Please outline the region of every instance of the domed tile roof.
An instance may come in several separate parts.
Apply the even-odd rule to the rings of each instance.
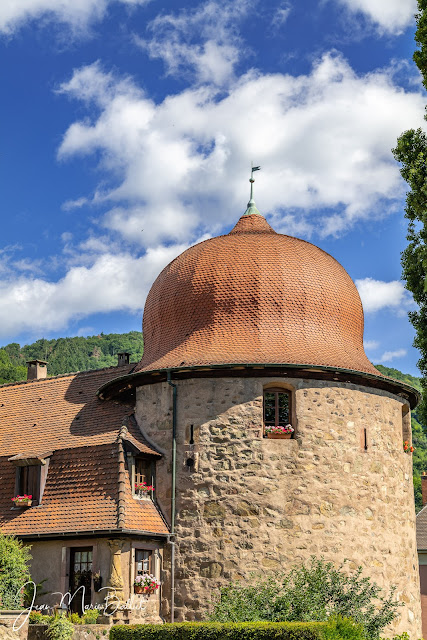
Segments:
[[[229,234],[204,241],[186,250],[164,269],[153,284],[146,301],[143,320],[144,356],[134,372],[169,368],[234,364],[298,364],[340,368],[381,375],[368,360],[363,348],[363,310],[358,292],[352,280],[343,267],[327,253],[310,243],[293,237],[276,233],[261,215],[248,210]]]

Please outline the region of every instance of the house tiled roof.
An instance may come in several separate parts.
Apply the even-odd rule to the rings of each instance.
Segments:
[[[0,523],[2,531],[22,536],[47,535],[75,532],[133,530],[167,535],[168,529],[160,512],[152,502],[140,501],[133,497],[128,472],[125,496],[125,527],[119,524],[119,438],[122,433],[124,442],[141,453],[159,457],[159,453],[145,440],[131,414],[132,408],[121,403],[99,400],[96,395],[98,387],[119,375],[127,374],[133,367],[125,366],[0,386]],[[28,508],[14,508],[11,500],[15,491],[15,465],[9,458],[15,457],[15,463],[21,458],[41,457],[51,453],[42,504]]]
[[[321,366],[357,371],[381,376],[365,355],[363,344],[364,317],[361,301],[355,285],[343,267],[331,256],[312,244],[296,238],[276,233],[261,215],[244,215],[229,234],[207,240],[187,249],[164,269],[153,284],[145,305],[143,324],[145,348],[143,358],[135,370],[140,372],[172,368],[234,364],[291,364]]]
[[[420,512],[416,515],[416,527],[417,549],[420,550],[427,550],[427,505],[425,505]]]

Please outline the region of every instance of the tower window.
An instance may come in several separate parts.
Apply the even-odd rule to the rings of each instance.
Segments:
[[[264,391],[264,426],[285,426],[291,423],[291,392],[281,389],[269,389]]]

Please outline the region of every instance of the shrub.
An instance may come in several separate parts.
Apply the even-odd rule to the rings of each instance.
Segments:
[[[271,640],[322,640],[322,630],[326,627],[326,623],[272,623],[268,622],[246,623],[214,623],[210,622],[194,623],[190,622],[159,625],[121,625],[113,626],[110,631],[110,640]]]
[[[76,625],[83,624],[83,619],[84,618],[80,617],[78,613],[73,613],[69,614],[69,619],[71,623]]]
[[[31,557],[29,547],[25,546],[13,536],[0,534],[0,609],[14,609],[22,607],[23,603],[23,587],[26,582],[30,580],[29,568],[28,567]]]
[[[96,624],[98,618],[101,612],[97,609],[87,609],[84,614],[82,621],[83,624]]]
[[[48,624],[47,633],[49,640],[71,640],[74,630],[74,626],[70,620],[66,616],[62,615],[57,615],[52,618]]]
[[[53,618],[53,616],[51,616],[43,614],[39,611],[34,610],[30,612],[29,617],[29,624],[48,624]]]
[[[354,622],[351,618],[344,618],[341,616],[337,616],[329,618],[328,623],[322,632],[322,636],[323,640],[365,640],[365,633],[362,625]]]
[[[214,605],[210,620],[222,622],[229,621],[237,622],[263,620],[278,621],[325,621],[332,616],[340,616],[352,619],[363,626],[365,637],[376,639],[384,628],[394,619],[401,604],[393,599],[394,589],[387,596],[383,596],[381,588],[367,577],[362,577],[362,567],[351,573],[345,572],[345,562],[337,568],[330,562],[312,557],[308,566],[302,565],[294,566],[288,573],[278,574],[272,577],[260,578],[251,586],[234,583],[220,589],[220,597]]]

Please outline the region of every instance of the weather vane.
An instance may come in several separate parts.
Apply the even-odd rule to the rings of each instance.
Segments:
[[[262,168],[259,166],[251,166],[251,176],[250,180],[251,186],[250,200],[253,200],[253,184],[255,181],[253,174],[256,171],[258,171]]]
[[[249,180],[251,184],[250,199],[248,203],[247,208],[244,215],[252,215],[254,214],[261,215],[257,208],[256,207],[255,202],[253,196],[253,184],[255,181],[253,175],[255,171],[258,171],[262,168],[259,166],[251,166],[251,176]]]

